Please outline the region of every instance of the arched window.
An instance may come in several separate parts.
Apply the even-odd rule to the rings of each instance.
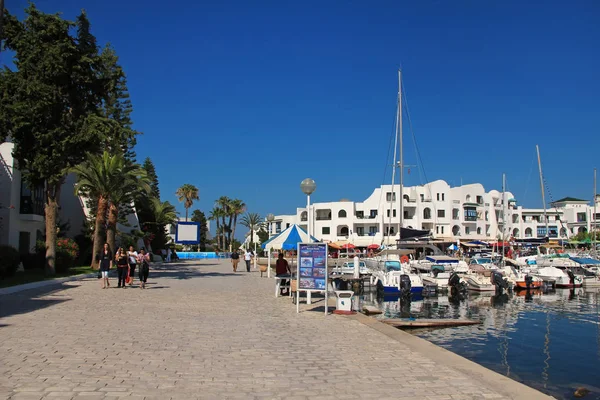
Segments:
[[[471,197],[468,193],[466,196],[466,201],[467,203],[471,202]]]
[[[527,238],[532,236],[532,229],[530,228],[526,228],[525,233],[525,237]]]
[[[513,234],[512,232],[513,237],[518,238],[519,238],[519,235],[520,233],[518,228],[514,228],[516,229],[513,229]]]
[[[518,223],[519,216],[517,215],[519,214],[513,214],[512,217],[512,222],[514,223]]]
[[[431,219],[431,212],[430,208],[425,208],[423,212],[423,218],[426,219]]]
[[[459,209],[455,208],[453,208],[452,213],[452,217],[455,221],[456,220],[460,219],[460,213]]]
[[[301,214],[301,221],[307,221],[307,212],[305,211],[304,210]]]
[[[405,202],[410,202],[410,199],[408,195],[406,193],[404,196],[403,194],[403,199],[407,201]]]
[[[579,227],[578,232],[579,233],[583,233],[587,232],[587,228],[583,227]]]
[[[347,216],[347,214],[345,210],[340,210],[338,213],[338,218],[346,218]]]
[[[340,235],[343,236],[348,236],[349,230],[349,228],[345,226],[340,229]]]
[[[481,235],[482,230],[481,229],[479,226],[476,231],[478,235]]]
[[[454,225],[456,226],[453,226],[452,230],[452,234],[455,236],[459,236],[460,234],[460,227],[458,225]]]

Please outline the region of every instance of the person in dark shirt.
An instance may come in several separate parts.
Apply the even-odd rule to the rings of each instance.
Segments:
[[[101,272],[102,282],[103,286],[102,288],[104,289],[110,286],[108,275],[109,271],[112,266],[113,262],[113,256],[110,248],[108,244],[109,243],[105,243],[101,253],[97,255],[97,259],[99,262],[99,268]]]
[[[291,271],[288,262],[284,258],[283,253],[279,252],[278,259],[276,263],[276,276],[278,277],[285,276],[289,276],[291,275]],[[283,286],[287,285],[287,280],[282,280],[281,283],[282,288]],[[289,294],[289,292],[283,292],[283,288],[280,293],[283,296]]]
[[[231,259],[234,273],[238,270],[237,269],[240,259],[239,253],[237,251],[233,251],[231,255]]]

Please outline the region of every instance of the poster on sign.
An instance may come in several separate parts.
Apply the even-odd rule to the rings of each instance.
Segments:
[[[326,243],[298,243],[298,291],[310,292],[325,292],[325,313],[327,316],[327,281],[328,277],[327,268],[327,261],[328,249]],[[299,312],[299,301],[297,301],[297,312]]]

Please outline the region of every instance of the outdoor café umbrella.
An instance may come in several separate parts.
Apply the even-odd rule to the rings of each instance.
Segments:
[[[306,231],[295,224],[293,224],[280,233],[261,245],[262,248],[268,251],[273,249],[278,250],[296,250],[298,243],[302,243],[319,242],[315,237],[309,237]]]
[[[380,245],[376,244],[371,244],[367,246],[367,249],[372,250],[376,250],[380,248]]]

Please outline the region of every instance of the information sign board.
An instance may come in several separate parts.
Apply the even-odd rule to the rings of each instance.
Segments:
[[[325,292],[325,308],[327,314],[327,286],[328,280],[327,261],[328,249],[326,243],[298,243],[298,270],[297,268],[298,291],[315,292]]]

